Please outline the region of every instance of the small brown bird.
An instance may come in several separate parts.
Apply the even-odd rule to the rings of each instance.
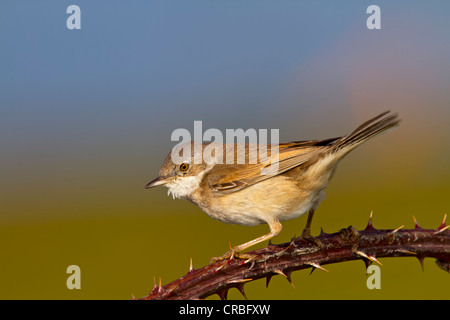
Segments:
[[[310,229],[314,213],[325,195],[324,191],[333,175],[340,160],[352,150],[369,139],[398,125],[400,121],[397,114],[393,114],[388,111],[368,120],[348,135],[324,140],[297,141],[279,144],[276,158],[269,157],[272,162],[276,159],[276,169],[262,175],[262,169],[267,169],[269,161],[257,157],[255,164],[249,161],[251,154],[257,151],[261,146],[254,148],[248,144],[240,145],[246,149],[246,162],[242,164],[227,164],[223,161],[198,162],[194,160],[195,153],[186,154],[183,162],[175,164],[172,160],[171,152],[166,158],[160,170],[159,177],[147,184],[145,189],[164,184],[174,197],[191,201],[213,218],[228,223],[247,225],[268,224],[270,229],[269,233],[235,247],[222,256],[213,260],[225,259],[233,255],[245,256],[239,252],[279,234],[282,229],[281,221],[296,218],[308,212],[307,224],[302,234],[304,238],[312,240]],[[223,160],[227,151],[236,153],[239,147],[237,143],[232,145],[220,145],[224,150],[219,159]],[[202,143],[200,150],[204,150],[211,143]]]

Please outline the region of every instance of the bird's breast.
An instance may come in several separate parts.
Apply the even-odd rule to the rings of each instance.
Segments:
[[[286,176],[280,175],[271,178],[235,192],[230,193],[198,192],[191,200],[210,216],[215,219],[228,223],[246,225],[257,225],[274,219],[281,220],[291,219],[300,216],[308,211],[315,206],[320,198],[320,192],[315,192],[309,189],[302,189],[299,185],[297,180]]]

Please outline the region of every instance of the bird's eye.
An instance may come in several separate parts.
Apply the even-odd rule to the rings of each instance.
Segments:
[[[189,168],[189,164],[187,163],[183,163],[179,166],[179,170],[182,172],[186,172]]]

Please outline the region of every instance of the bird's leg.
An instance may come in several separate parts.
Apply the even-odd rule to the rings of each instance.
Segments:
[[[280,233],[282,229],[281,223],[277,220],[272,220],[268,222],[270,229],[269,233],[232,248],[228,252],[223,255],[219,257],[215,257],[210,260],[210,264],[221,260],[228,259],[232,257],[241,258],[250,258],[251,256],[240,252],[246,249],[257,244],[270,239],[274,237]]]
[[[313,209],[311,209],[308,214],[308,216],[307,220],[306,225],[302,233],[302,237],[306,238],[311,237],[310,231],[313,217],[315,210]]]
[[[315,243],[318,247],[322,248],[323,247],[323,243],[318,239],[312,236],[311,235],[311,226],[313,217],[315,210],[313,209],[311,209],[308,214],[306,225],[302,233],[301,238],[302,238],[310,242],[311,242]]]

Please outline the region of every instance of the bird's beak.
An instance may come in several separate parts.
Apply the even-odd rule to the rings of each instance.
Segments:
[[[171,178],[168,178],[162,177],[161,176],[157,178],[148,183],[145,187],[145,189],[147,189],[161,185],[163,185],[171,181]]]

